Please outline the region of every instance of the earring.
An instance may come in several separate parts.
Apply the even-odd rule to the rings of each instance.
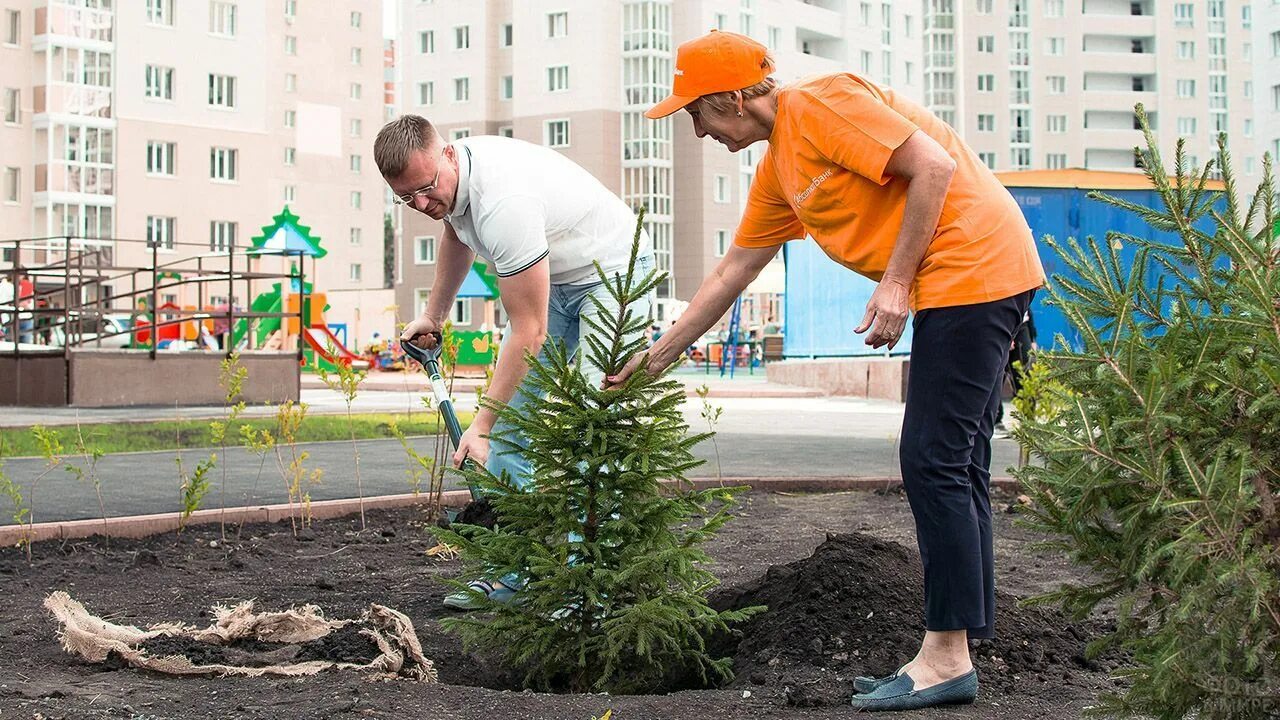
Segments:
[[[739,111],[736,113],[738,117],[743,117],[743,113],[740,111]]]

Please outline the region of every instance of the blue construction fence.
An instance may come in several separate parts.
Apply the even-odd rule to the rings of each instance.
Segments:
[[[832,261],[815,243],[808,239],[785,244],[786,277],[784,358],[810,358],[885,355],[863,344],[864,337],[851,332],[861,319],[876,284]],[[1013,187],[1008,189],[1021,208],[1034,235],[1037,249],[1051,283],[1055,275],[1074,276],[1044,239],[1048,235],[1061,242],[1072,236],[1081,242],[1089,236],[1102,240],[1112,230],[1151,240],[1181,243],[1175,234],[1156,231],[1132,213],[1088,197],[1088,190],[1071,188]],[[1060,333],[1072,347],[1081,347],[1080,338],[1061,312],[1045,305],[1046,293],[1039,292],[1032,307],[1039,345],[1049,347]],[[1161,207],[1159,195],[1153,190],[1106,190],[1107,194],[1147,207]],[[909,327],[892,355],[909,354],[912,337]],[[1120,251],[1126,267],[1132,264],[1137,248],[1126,244]],[[1213,219],[1205,218],[1198,227],[1206,231],[1213,230]],[[1153,271],[1149,276],[1153,285],[1159,274]]]

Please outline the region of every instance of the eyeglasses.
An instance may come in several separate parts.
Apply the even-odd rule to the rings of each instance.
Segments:
[[[417,197],[421,196],[425,196],[436,189],[439,181],[441,168],[443,163],[443,150],[437,162],[437,171],[432,183],[407,194],[394,196],[393,200],[395,204],[412,205]]]

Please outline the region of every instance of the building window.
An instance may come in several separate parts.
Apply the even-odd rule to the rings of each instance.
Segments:
[[[995,132],[995,115],[991,114],[979,114],[977,117],[977,127],[979,132]]]
[[[714,16],[713,25],[716,30],[723,31],[727,29],[728,22],[726,13],[715,13]]]
[[[499,37],[499,43],[501,47],[512,47],[513,43],[513,26],[511,23],[507,23],[500,26]]]
[[[209,32],[215,35],[227,37],[235,37],[237,30],[237,7],[234,3],[221,0],[210,0],[210,19]]]
[[[210,221],[210,251],[215,252],[228,252],[235,246],[238,224],[230,221]]]
[[[977,75],[977,88],[979,92],[994,92],[994,75],[990,74]]]
[[[977,37],[978,48],[978,52],[983,53],[994,53],[994,36],[990,35],[985,35]]]
[[[236,108],[236,78],[232,76],[208,74],[208,106],[232,109]]]
[[[293,73],[286,73],[284,81],[284,91],[288,93],[292,93],[296,91],[297,83],[297,75]]]
[[[1253,82],[1250,80],[1245,80],[1243,84],[1243,94],[1246,99],[1252,99],[1253,95]]]
[[[548,87],[549,91],[554,92],[567,91],[569,88],[569,69],[567,65],[547,67]]]
[[[1196,134],[1197,126],[1197,118],[1193,117],[1179,117],[1177,121],[1177,131],[1179,136],[1192,136]]]
[[[568,33],[568,12],[557,12],[548,14],[547,18],[548,22],[548,38],[554,38],[565,37]]]
[[[1192,60],[1195,56],[1195,43],[1192,41],[1178,41],[1176,45],[1178,59],[1183,60]]]
[[[1252,118],[1246,118],[1243,122],[1243,133],[1245,137],[1252,137],[1254,133],[1254,122]]]
[[[174,72],[173,68],[148,65],[145,68],[145,86],[144,97],[154,99],[173,100],[173,84]]]
[[[1064,153],[1049,153],[1046,157],[1046,168],[1053,170],[1065,169],[1067,166],[1067,155]]]
[[[457,128],[450,131],[450,140],[454,141],[469,137],[471,134],[470,128]]]
[[[352,47],[350,50],[350,58],[352,66],[358,66],[362,64],[362,49],[357,47]]]
[[[1280,31],[1275,31],[1270,34],[1271,44],[1272,58],[1280,57]]]
[[[872,71],[872,52],[863,50],[865,51],[860,51],[860,72],[865,76],[869,76]]]
[[[349,96],[351,100],[356,101],[360,100],[362,97],[362,85],[359,83],[350,83]]]
[[[1178,79],[1175,84],[1178,98],[1195,98],[1195,79]]]
[[[470,45],[470,37],[469,26],[458,26],[454,28],[455,36],[455,50],[469,49]]]
[[[357,210],[362,208],[362,191],[350,191],[350,207]]]
[[[297,9],[296,0],[284,0],[284,15],[288,18],[294,18],[297,13]]]
[[[148,175],[174,176],[175,172],[175,162],[176,144],[172,142],[148,141],[146,148],[146,171]]]
[[[233,182],[237,180],[237,170],[238,150],[230,148],[212,147],[210,155],[210,178],[218,181]]]
[[[285,110],[284,125],[287,128],[294,128],[296,125],[296,110]]]
[[[776,51],[780,49],[781,45],[781,28],[770,26],[767,30],[767,43],[770,50]]]
[[[1050,56],[1061,56],[1064,54],[1065,46],[1065,38],[1061,37],[1051,37],[1047,39],[1046,50],[1046,54]]]
[[[435,52],[434,31],[420,31],[418,35],[419,43],[419,52],[422,54],[431,54]]]
[[[418,105],[430,105],[434,103],[434,82],[423,82],[418,84]]]
[[[1047,131],[1050,133],[1061,134],[1067,131],[1067,115],[1047,115]]]
[[[296,148],[292,147],[284,147],[284,165],[288,166],[292,166],[296,164]]]
[[[513,75],[506,75],[501,78],[501,83],[500,98],[503,100],[510,100],[513,96]]]
[[[7,203],[18,203],[20,200],[20,169],[16,167],[6,167],[4,174],[4,201]]]
[[[5,88],[4,93],[4,122],[8,124],[18,124],[21,118],[20,107],[20,90],[12,88]]]
[[[352,11],[350,14],[350,26],[354,29],[360,29],[362,25],[362,13],[359,11]]]
[[[469,89],[469,77],[454,78],[454,102],[464,102],[469,101],[470,94]]]
[[[570,144],[570,122],[567,118],[560,120],[550,120],[545,122],[545,145],[549,147],[568,147]]]
[[[510,138],[514,137],[513,126],[503,126],[498,129],[498,136]]]
[[[1057,95],[1064,94],[1066,93],[1066,76],[1047,76],[1049,93]]]
[[[726,255],[730,242],[728,230],[716,230],[714,236],[714,251],[715,257],[723,257]]]
[[[995,153],[989,152],[979,152],[979,160],[984,163],[989,169],[995,169],[996,165],[996,157]]]
[[[285,36],[284,50],[286,55],[295,56],[297,55],[297,40],[296,36]]]
[[[362,173],[362,156],[358,154],[353,154],[349,156],[349,167],[351,172],[356,173]]]
[[[1064,0],[1045,0],[1044,9],[1044,15],[1048,18],[1061,18],[1064,14]]]
[[[980,15],[990,15],[993,11],[993,0],[976,0],[976,12]]]
[[[362,279],[362,266],[358,263],[352,263],[349,267],[349,280],[352,282],[360,282]]]
[[[147,232],[146,239],[149,247],[171,250],[174,248],[175,234],[175,217],[147,216]]]
[[[1194,4],[1190,2],[1178,2],[1174,4],[1174,10],[1175,26],[1191,27],[1194,23]]]
[[[285,203],[292,203],[296,201],[296,186],[292,185],[285,185],[283,194]]]
[[[859,24],[865,27],[870,25],[870,2],[859,2]]]
[[[167,26],[172,27],[174,24],[174,0],[146,0],[146,15],[148,24]]]
[[[716,174],[713,178],[713,198],[715,203],[730,203],[729,180],[729,175]]]
[[[5,10],[4,37],[4,44],[12,46],[16,46],[20,44],[21,36],[21,13],[17,10]]]
[[[455,301],[451,319],[455,326],[470,326],[472,322],[471,299],[459,299]]]
[[[433,236],[419,236],[414,238],[414,262],[418,265],[426,265],[435,263],[436,254],[436,238]]]
[[[1274,85],[1272,88],[1272,100],[1273,110],[1280,111],[1280,85]]]
[[[351,138],[358,138],[362,137],[362,119],[350,119],[349,134]]]
[[[914,64],[910,61],[906,61],[904,64],[904,80],[907,85],[912,85],[915,83],[914,76]]]

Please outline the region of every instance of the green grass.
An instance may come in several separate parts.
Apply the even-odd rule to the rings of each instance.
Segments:
[[[109,453],[212,447],[210,419],[130,423],[98,423],[80,425],[86,444]],[[434,434],[437,429],[437,417],[434,412],[419,411],[409,416],[403,413],[372,413],[352,414],[356,439],[393,438],[389,424],[395,419],[402,433],[409,436]],[[350,440],[346,415],[307,415],[295,440],[303,442]],[[29,428],[0,428],[0,454],[6,457],[38,456],[41,450]],[[239,424],[275,431],[276,423],[273,417],[255,417],[238,420],[227,433],[228,448],[239,444]],[[74,425],[52,427],[58,432],[66,453],[72,453],[76,438],[76,429]],[[459,413],[459,420],[465,430],[472,418],[471,413]]]

